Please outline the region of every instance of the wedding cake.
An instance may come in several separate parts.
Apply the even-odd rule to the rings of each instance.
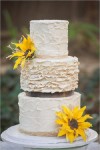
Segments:
[[[80,100],[81,96],[80,93],[74,91],[78,86],[78,75],[79,71],[78,67],[79,63],[77,57],[68,56],[68,21],[62,20],[34,20],[30,21],[30,36],[32,40],[34,40],[35,45],[36,47],[35,58],[30,60],[26,62],[24,68],[21,69],[21,76],[20,80],[21,88],[25,91],[21,93],[18,95],[19,100],[18,105],[19,103],[19,130],[24,133],[32,135],[41,136],[57,136],[58,131],[58,127],[56,123],[55,124],[56,117],[55,112],[61,110],[62,105],[66,105],[68,108],[72,109],[78,105],[80,109]]]
[[[93,125],[86,120],[93,118],[88,114],[84,115],[84,113],[86,106],[81,108],[80,105],[81,98],[81,94],[74,91],[78,86],[78,78],[79,68],[78,70],[79,63],[77,57],[68,56],[68,21],[64,20],[35,20],[30,22],[30,35],[23,36],[18,43],[11,43],[15,45],[15,49],[9,45],[12,50],[12,54],[8,58],[18,57],[15,62],[14,69],[16,69],[20,64],[21,68],[21,72],[20,81],[21,89],[25,92],[23,92],[18,95],[19,103],[18,101],[19,109],[19,119],[18,132],[23,135],[23,133],[26,135],[31,135],[33,138],[37,136],[44,136],[49,138],[51,136],[55,138],[58,136],[65,136],[67,141],[74,142],[78,136],[82,137],[85,142],[87,138],[86,130]]]

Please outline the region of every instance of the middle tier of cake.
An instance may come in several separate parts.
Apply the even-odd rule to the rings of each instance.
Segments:
[[[19,124],[20,122],[19,127],[20,131],[28,134],[42,136],[53,136],[57,135],[58,129],[58,127],[55,122],[56,118],[56,113],[57,111],[61,111],[62,106],[64,105],[71,109],[72,109],[77,106],[78,107],[80,108],[80,104],[81,94],[80,94],[77,92],[73,92],[72,94],[65,97],[58,97],[54,98],[42,97],[31,97],[27,96],[25,92],[23,92],[18,95],[19,100]]]
[[[68,57],[56,59],[50,58],[52,59],[48,58],[45,59],[35,58],[31,60],[26,62],[25,66],[21,71],[21,80],[20,78],[21,89],[25,90],[23,91],[34,92],[32,91],[37,92],[48,93],[63,92],[76,90],[74,89],[78,87],[78,73],[79,71],[78,66],[79,64],[78,59],[79,58],[75,57],[68,56]]]

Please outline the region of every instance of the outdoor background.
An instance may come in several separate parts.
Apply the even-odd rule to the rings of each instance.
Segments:
[[[82,95],[81,105],[87,105],[87,113],[89,113],[95,118],[91,121],[93,125],[93,129],[99,132],[99,67],[98,63],[99,57],[99,2],[97,1],[57,1],[53,2],[53,1],[49,2],[31,1],[15,1],[17,2],[9,1],[1,1],[1,38],[2,42],[1,51],[1,55],[2,67],[0,71],[1,77],[1,87],[2,85],[1,94],[2,92],[1,99],[1,132],[9,127],[18,123],[19,110],[18,109],[18,94],[21,92],[20,87],[20,69],[13,70],[14,60],[9,60],[5,58],[10,54],[11,54],[11,50],[6,47],[12,42],[10,41],[18,41],[23,33],[25,36],[25,34],[29,33],[29,21],[37,19],[63,19],[69,21],[69,55],[74,56],[78,56],[80,64],[79,83],[79,88],[75,91],[79,91]]]

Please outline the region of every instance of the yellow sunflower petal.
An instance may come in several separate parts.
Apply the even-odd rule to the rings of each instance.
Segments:
[[[90,115],[86,114],[86,115],[82,117],[79,119],[78,118],[78,122],[83,122],[88,119],[92,119],[92,117]]]
[[[33,51],[29,52],[28,51],[28,55],[27,53],[26,58],[30,57],[31,55],[32,57]]]
[[[34,45],[32,46],[35,47],[34,42],[28,34],[27,37],[27,41],[29,42],[30,46]]]
[[[27,40],[27,38],[26,37],[22,35],[23,40],[22,41],[23,44],[26,44]]]
[[[70,119],[72,119],[72,114],[71,110],[67,107],[66,106],[62,106],[62,108],[64,112],[69,118]]]
[[[60,112],[56,112],[56,116],[62,119],[62,113]]]
[[[56,112],[56,115],[65,122],[68,122],[68,118],[64,113],[60,112]]]
[[[75,140],[75,137],[73,133],[69,133],[68,132],[67,137],[71,143]]]
[[[62,117],[65,122],[68,122],[68,116],[66,116],[63,112]]]
[[[21,57],[19,57],[15,62],[14,69],[16,69],[17,68],[20,63],[21,65],[21,62],[23,58]]]
[[[78,123],[78,126],[82,129],[86,129],[92,127],[92,124],[88,122],[81,122],[83,123]]]
[[[27,35],[27,40],[32,42],[31,37],[30,39],[30,35]]]
[[[34,52],[36,49],[34,43],[31,39],[29,35],[27,35],[26,46],[27,44],[27,49],[29,49]],[[26,43],[24,42],[23,40],[24,44]]]
[[[67,130],[65,131],[68,132],[74,133],[74,130],[71,129],[69,125],[68,127],[68,124],[62,124],[64,125],[60,128]]]
[[[83,114],[86,108],[86,106],[82,107],[81,110],[80,108],[78,112],[74,114],[74,118],[79,119]]]
[[[73,115],[77,113],[79,111],[79,107],[78,106],[74,108],[73,109],[72,111]]]
[[[56,119],[56,124],[63,125],[64,123],[64,121],[60,119],[58,119],[57,121]]]
[[[33,54],[36,50],[36,48],[34,44],[32,42],[30,45],[30,48]]]
[[[19,51],[17,52],[16,52],[9,56],[10,59],[14,57],[20,57],[24,55],[24,53],[20,51]]]
[[[30,42],[27,38],[23,36],[23,40],[22,43],[25,47],[26,50],[30,49],[31,51]]]
[[[21,51],[22,50],[24,53],[27,49],[26,45],[22,44],[24,43],[11,43],[14,44],[18,49],[19,47]]]
[[[63,129],[59,131],[58,136],[61,136],[66,135],[66,130],[63,130]]]
[[[68,136],[68,131],[66,134],[66,141],[69,141]]]
[[[81,129],[77,129],[78,134],[82,137],[84,141],[86,141],[86,137],[87,138],[84,130]]]
[[[78,134],[77,129],[74,129],[74,135],[76,139],[78,136]]]
[[[25,64],[26,58],[23,58],[22,62],[21,63],[21,67],[23,68]]]
[[[18,48],[22,49],[21,50],[25,52],[25,51],[29,49],[30,47],[28,40],[27,41],[26,37],[22,36],[23,38],[23,40],[19,43],[11,43],[13,44]]]

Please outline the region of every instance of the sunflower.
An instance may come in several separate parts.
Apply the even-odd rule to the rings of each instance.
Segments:
[[[19,66],[17,65],[21,65],[21,67],[24,67],[26,59],[31,59],[34,55],[34,51],[35,53],[36,48],[34,44],[29,35],[27,35],[27,37],[22,36],[22,40],[18,43],[11,43],[15,45],[15,48],[13,52],[11,53],[13,54],[7,57],[10,58],[10,59],[14,57],[18,57],[17,58],[15,62],[14,69],[15,69]]]
[[[64,135],[66,136],[66,140],[68,140],[72,143],[78,136],[81,136],[85,142],[86,140],[86,132],[85,134],[86,129],[89,129],[87,128],[92,127],[92,124],[88,122],[84,122],[88,119],[89,119],[93,118],[88,114],[87,114],[83,116],[84,111],[86,108],[86,106],[82,107],[84,108],[75,107],[75,108],[71,110],[67,107],[66,106],[62,106],[62,111],[58,112],[56,112],[57,117],[56,124],[58,124],[60,126],[58,134],[58,136],[64,136]]]

